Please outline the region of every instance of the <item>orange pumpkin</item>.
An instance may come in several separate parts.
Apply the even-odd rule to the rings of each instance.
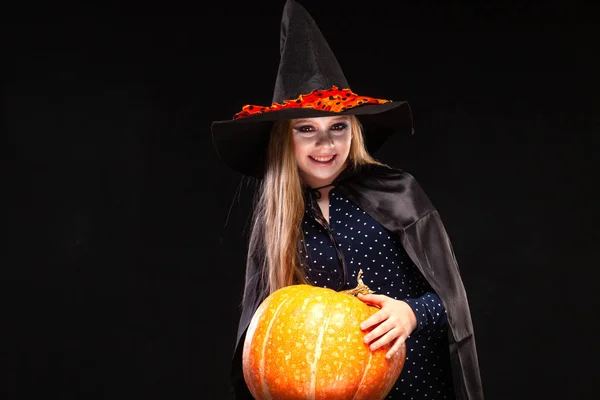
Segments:
[[[247,331],[243,349],[243,372],[246,384],[256,400],[299,399],[336,399],[372,400],[383,399],[392,388],[404,365],[406,350],[405,345],[389,360],[385,358],[390,345],[371,351],[363,341],[364,332],[359,328],[360,324],[379,309],[366,304],[354,296],[356,291],[337,292],[331,289],[299,284],[282,288],[272,293],[260,304],[251,321]],[[359,287],[366,288],[362,283],[359,276]]]

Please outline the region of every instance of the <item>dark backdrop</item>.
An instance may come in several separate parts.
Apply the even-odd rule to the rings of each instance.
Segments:
[[[117,399],[224,399],[243,279],[245,216],[251,183],[222,166],[211,145],[210,122],[230,118],[244,103],[269,104],[277,68],[281,2],[236,2],[181,8],[172,3],[85,7],[55,3],[43,9],[23,7],[24,14],[5,15],[3,27],[2,74],[1,196],[3,204],[1,270],[4,398]],[[592,162],[596,155],[600,128],[598,89],[597,8],[545,2],[533,5],[516,2],[444,6],[432,3],[306,1],[302,2],[315,18],[337,56],[354,91],[377,97],[409,101],[414,112],[416,135],[409,138],[395,137],[377,157],[414,174],[438,207],[453,242],[470,299],[487,399],[542,398],[597,398],[597,335],[594,327],[598,304],[597,201],[591,198],[597,182]]]

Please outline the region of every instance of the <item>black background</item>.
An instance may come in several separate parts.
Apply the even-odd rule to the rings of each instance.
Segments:
[[[257,3],[229,2],[179,7],[175,3],[87,6],[61,3],[4,16],[2,58],[3,122],[0,146],[3,217],[1,264],[4,398],[119,399],[227,399],[228,375],[243,278],[245,220],[251,183],[226,168],[217,158],[211,145],[210,122],[229,118],[245,104],[270,104],[277,69],[280,19],[284,0]],[[394,137],[376,157],[413,173],[438,207],[454,245],[471,303],[486,399],[545,398],[597,398],[598,348],[595,327],[598,305],[597,201],[593,198],[600,119],[597,8],[563,3],[475,2],[467,4],[313,1],[303,3],[316,20],[342,66],[353,91],[369,96],[409,101],[413,110],[416,134],[410,138]]]

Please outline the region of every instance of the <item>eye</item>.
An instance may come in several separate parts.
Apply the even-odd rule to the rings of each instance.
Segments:
[[[333,125],[332,124],[331,130],[340,131],[341,131],[345,130],[348,126],[349,125],[345,122],[339,122],[341,123],[337,123]]]
[[[308,125],[304,125],[302,126],[294,127],[295,130],[301,133],[309,133],[314,131],[314,129],[312,126]]]

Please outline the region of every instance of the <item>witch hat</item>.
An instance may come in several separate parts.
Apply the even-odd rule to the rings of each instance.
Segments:
[[[283,10],[280,39],[280,61],[271,106],[246,105],[230,120],[212,122],[211,127],[214,145],[220,159],[232,169],[244,175],[260,178],[264,175],[267,148],[273,121],[280,120],[338,115],[356,115],[363,126],[367,151],[374,152],[394,133],[413,133],[411,110],[408,103],[374,98],[355,94],[351,89],[336,58],[315,22],[305,9],[294,0],[287,0]]]

